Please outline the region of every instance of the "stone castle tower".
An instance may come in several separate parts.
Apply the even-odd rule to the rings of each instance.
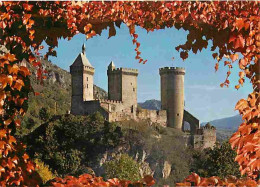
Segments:
[[[93,76],[95,71],[93,67],[90,63],[85,54],[85,45],[83,44],[82,48],[82,52],[78,55],[74,62],[70,67],[70,71],[72,80],[72,88],[71,109],[72,114],[73,112],[77,110],[78,104],[82,102],[83,101],[88,101],[93,100]]]
[[[108,82],[108,99],[110,100],[123,101],[125,106],[130,106],[134,108],[138,107],[137,106],[137,81],[138,71],[137,69],[121,68],[116,68],[113,62],[113,60],[109,65],[107,70]]]
[[[160,68],[159,73],[160,73],[161,81],[161,96],[162,110],[166,110],[167,112],[167,126],[172,127],[178,129],[182,129],[183,124],[184,108],[184,80],[185,70],[184,68],[174,67],[163,67],[165,68]]]
[[[114,122],[130,120],[140,121],[144,120],[151,124],[159,125],[165,127],[169,127],[177,129],[186,133],[184,125],[189,125],[190,129],[184,136],[185,145],[191,145],[195,148],[201,149],[209,147],[213,147],[216,141],[216,129],[208,124],[206,127],[200,128],[200,124],[198,119],[184,109],[184,83],[185,69],[178,67],[164,67],[159,69],[159,73],[161,78],[161,110],[150,110],[137,107],[137,84],[138,70],[129,68],[116,68],[115,64],[112,61],[108,66],[107,70],[108,82],[108,99],[94,99],[93,90],[94,85],[93,78],[95,71],[94,67],[90,63],[85,54],[85,45],[83,44],[81,52],[70,67],[72,91],[71,104],[71,114],[76,115],[89,115],[98,112],[109,122]]]

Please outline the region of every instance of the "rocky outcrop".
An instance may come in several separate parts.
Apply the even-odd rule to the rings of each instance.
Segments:
[[[165,161],[164,164],[162,172],[163,178],[166,179],[168,178],[171,172],[171,164],[167,161]]]
[[[98,158],[99,162],[98,164],[93,163],[93,166],[89,166],[95,171],[96,176],[101,176],[105,174],[104,164],[109,161],[114,159],[117,155],[121,154],[126,153],[131,156],[138,162],[140,166],[139,168],[139,172],[142,178],[143,176],[149,175],[153,176],[156,180],[162,178],[167,179],[171,173],[171,164],[166,160],[155,160],[152,156],[152,155],[145,151],[143,147],[136,146],[136,145],[132,146],[132,145],[126,143],[126,144],[118,146],[118,147],[105,152],[105,153]]]

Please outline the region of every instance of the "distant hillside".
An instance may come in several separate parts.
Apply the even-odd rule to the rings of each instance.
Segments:
[[[152,100],[148,100],[142,103],[138,103],[138,105],[144,109],[155,110],[160,110],[161,108],[161,101],[153,99]]]
[[[218,128],[232,130],[237,130],[238,126],[242,123],[242,119],[240,115],[235,115],[235,116],[219,119],[211,121],[209,123]],[[202,123],[203,125],[206,123]]]

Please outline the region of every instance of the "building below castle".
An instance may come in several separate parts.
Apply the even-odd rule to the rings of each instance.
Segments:
[[[187,140],[187,143],[198,149],[202,148],[213,147],[216,141],[216,129],[210,125],[200,128],[199,120],[184,109],[184,81],[185,69],[177,67],[168,67],[160,68],[159,72],[161,79],[161,94],[162,110],[151,110],[143,109],[137,106],[137,85],[138,69],[121,68],[117,68],[113,62],[110,63],[107,70],[108,82],[108,100],[94,99],[93,91],[95,70],[85,55],[85,45],[83,44],[81,53],[77,57],[74,62],[70,67],[72,83],[71,113],[75,115],[87,115],[92,114],[98,111],[103,115],[105,119],[111,122],[130,120],[134,120],[138,121],[143,120],[147,120],[165,127],[170,127],[184,131],[184,125],[187,124],[190,126],[190,133],[186,136]]]

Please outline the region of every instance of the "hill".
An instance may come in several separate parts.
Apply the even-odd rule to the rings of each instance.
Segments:
[[[139,106],[144,109],[155,110],[160,110],[161,108],[161,102],[158,100],[153,99],[151,100],[146,100],[146,101],[142,103],[138,103]]]
[[[94,173],[98,176],[102,176],[106,177],[106,163],[116,158],[116,155],[127,154],[133,158],[138,162],[139,167],[138,171],[142,177],[146,175],[153,175],[157,181],[159,186],[170,180],[170,184],[182,181],[189,173],[190,164],[192,160],[192,150],[182,144],[186,140],[182,137],[184,133],[172,128],[158,126],[155,124],[151,124],[147,121],[143,121],[137,122],[132,120],[128,121],[114,123],[110,123],[104,120],[103,116],[99,113],[87,116],[76,116],[69,114],[52,116],[49,121],[40,125],[34,131],[23,137],[23,142],[26,142],[28,152],[32,158],[36,158],[49,165],[52,172],[57,174],[57,176],[78,175],[85,173]]]
[[[211,124],[216,127],[221,129],[225,129],[233,131],[236,131],[238,127],[242,122],[242,119],[240,115],[235,115],[235,116],[223,118],[214,120],[209,122]],[[203,125],[206,123],[202,123]]]

